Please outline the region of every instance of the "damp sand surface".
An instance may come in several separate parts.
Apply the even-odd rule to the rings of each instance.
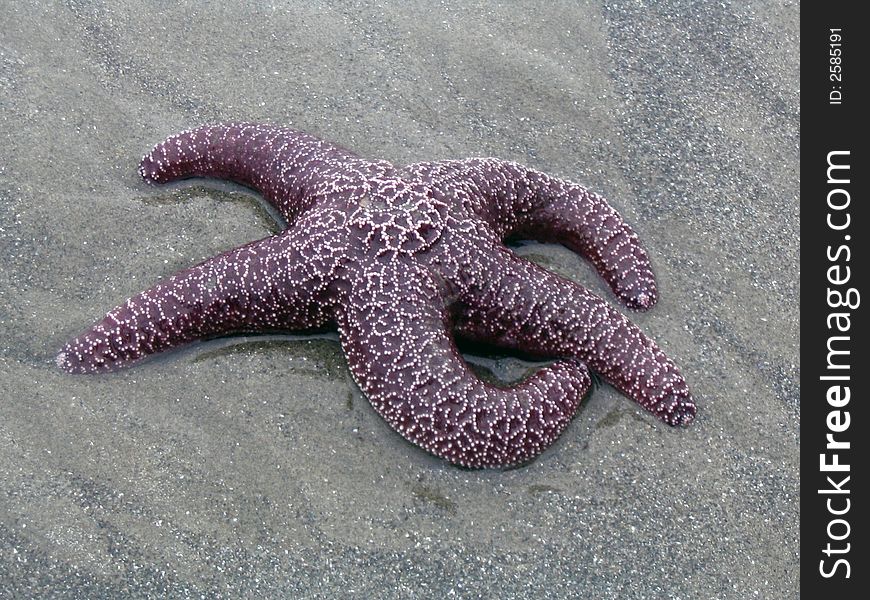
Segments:
[[[516,3],[475,2],[287,3],[122,2],[0,2],[0,400],[0,597],[597,598],[605,599],[792,598],[798,594],[799,258],[799,7],[796,2]],[[277,231],[271,214],[245,189],[201,180],[158,189],[138,181],[138,158],[168,134],[206,122],[241,119],[293,125],[374,158],[400,163],[481,155],[510,159],[584,184],[608,197],[640,234],[653,258],[662,298],[654,310],[630,315],[681,367],[700,405],[699,418],[686,430],[666,427],[607,385],[597,386],[559,442],[528,466],[505,471],[457,469],[406,443],[377,416],[352,382],[335,336],[244,337],[196,345],[131,369],[101,376],[65,376],[52,362],[58,348],[127,297],[203,258]],[[516,251],[614,300],[588,266],[562,247],[531,244]],[[474,360],[479,373],[502,381],[522,376],[529,366],[517,357],[488,356]]]

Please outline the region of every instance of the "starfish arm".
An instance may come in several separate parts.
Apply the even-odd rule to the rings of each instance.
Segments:
[[[353,377],[375,408],[395,430],[411,442],[450,462],[473,468],[511,465],[529,460],[549,446],[568,424],[590,384],[590,378],[583,364],[571,360],[555,363],[515,386],[506,389],[481,382],[463,361],[447,331],[447,314],[440,292],[424,270],[420,269],[401,275],[396,268],[387,265],[379,272],[367,272],[354,287],[344,311],[338,315],[340,336]]]
[[[430,165],[431,177],[437,182],[442,182],[468,200],[473,211],[491,225],[503,240],[511,235],[547,242],[557,242],[580,254],[590,261],[620,299],[631,308],[644,309],[652,307],[657,299],[657,289],[649,258],[636,233],[608,203],[603,197],[569,181],[556,178],[516,163],[490,158],[477,158],[461,161],[446,161]]]
[[[139,172],[147,182],[162,183],[189,177],[210,177],[230,180],[250,187],[261,193],[282,215],[290,225],[314,204],[315,198],[329,189],[332,175],[338,177],[351,163],[368,164],[351,152],[308,134],[285,127],[244,123],[229,123],[211,126],[204,126],[179,133],[158,144],[141,161]]]
[[[515,255],[506,247],[487,255],[489,263],[481,273],[498,273],[498,277],[477,276],[478,286],[460,298],[455,323],[457,335],[476,341],[519,350],[537,355],[569,357],[581,360],[615,387],[670,425],[686,425],[694,418],[696,407],[685,380],[675,365],[653,341],[623,315],[586,289]]]
[[[55,360],[60,368],[73,373],[100,372],[127,365],[152,354],[193,341],[239,332],[313,329],[325,325],[331,319],[330,308],[321,300],[327,284],[322,277],[328,270],[311,259],[307,241],[293,229],[280,235],[254,242],[219,255],[174,275],[121,304],[88,330],[66,344]]]

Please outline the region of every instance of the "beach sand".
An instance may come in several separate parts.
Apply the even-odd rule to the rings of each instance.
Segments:
[[[267,3],[97,2],[0,3],[0,378],[0,597],[118,598],[142,597],[770,599],[798,597],[799,519],[799,6],[797,2],[579,3],[409,2]],[[606,384],[595,389],[560,440],[531,465],[507,471],[458,469],[405,442],[382,421],[354,385],[335,337],[238,338],[194,346],[124,371],[98,376],[66,376],[53,363],[58,348],[127,297],[200,259],[277,231],[255,194],[237,187],[198,180],[160,189],[143,184],[135,172],[140,157],[167,135],[200,123],[242,119],[291,125],[371,156],[399,163],[483,155],[509,159],[579,182],[606,196],[636,229],[653,257],[661,298],[654,310],[629,315],[680,365],[700,407],[698,419],[685,430],[667,427]],[[524,245],[517,251],[615,301],[588,265],[560,246]],[[504,379],[522,375],[524,364],[510,357],[477,361]]]

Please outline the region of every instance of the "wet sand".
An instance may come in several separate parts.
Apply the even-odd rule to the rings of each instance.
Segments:
[[[0,597],[115,598],[119,597],[492,598],[794,598],[798,595],[799,295],[799,8],[797,3],[558,3],[522,8],[512,3],[295,3],[293,8],[225,7],[193,3],[70,2],[0,4],[0,332]],[[139,158],[166,135],[205,122],[240,119],[293,125],[370,156],[400,163],[481,155],[510,159],[582,183],[606,196],[638,231],[653,258],[662,298],[654,310],[630,315],[681,366],[700,406],[699,418],[688,429],[669,429],[606,384],[596,388],[562,438],[530,466],[506,471],[469,471],[453,467],[404,442],[377,416],[352,382],[335,338],[241,338],[199,345],[128,370],[96,377],[64,375],[52,362],[59,347],[128,296],[203,258],[276,231],[254,193],[203,180],[165,188],[148,187],[135,174]],[[589,267],[562,247],[528,245],[518,251],[614,300]],[[478,362],[501,378],[518,377],[525,367],[511,357]]]

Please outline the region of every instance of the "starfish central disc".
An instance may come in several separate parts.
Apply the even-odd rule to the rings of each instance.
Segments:
[[[358,200],[358,206],[351,215],[349,221],[350,225],[362,234],[364,241],[375,256],[392,253],[410,256],[430,248],[440,238],[446,224],[449,205],[433,198],[429,188],[421,185],[412,185],[398,177],[386,180],[373,182],[369,191]]]

